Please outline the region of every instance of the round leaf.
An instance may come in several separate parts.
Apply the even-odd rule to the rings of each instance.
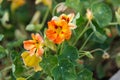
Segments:
[[[103,3],[97,3],[92,5],[92,10],[94,18],[99,26],[102,28],[106,26],[111,22],[112,18],[112,12],[109,6]]]

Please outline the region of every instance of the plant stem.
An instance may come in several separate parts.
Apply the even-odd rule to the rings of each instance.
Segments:
[[[62,4],[64,4],[64,2],[60,2],[62,3],[57,4],[54,8],[52,12],[52,16],[56,15],[55,14],[55,11],[57,7],[58,7]]]
[[[44,25],[46,20],[49,13],[49,8],[48,8],[45,14],[41,24],[41,28],[39,29],[42,29]]]
[[[84,54],[80,56],[79,59],[85,56]]]
[[[89,52],[91,52],[92,53],[98,51],[102,51],[104,53],[106,52],[102,49],[98,48],[99,49],[95,49]]]
[[[12,68],[12,66],[7,66],[9,67],[6,67],[2,70],[0,72],[3,72],[8,70]]]
[[[88,41],[92,36],[94,32],[92,32],[88,37],[79,50],[80,51],[84,48]]]
[[[110,23],[108,24],[110,25],[118,25],[120,23],[114,22]]]
[[[60,50],[60,54],[61,54],[63,49],[64,43],[65,42],[63,42],[60,47],[61,47]]]
[[[77,42],[85,32],[86,31],[87,31],[90,21],[88,21],[85,27],[81,33],[82,34],[78,35],[77,39],[75,39],[75,43],[74,41],[73,46],[75,46]]]
[[[33,76],[35,74],[32,74],[26,78],[26,80]]]

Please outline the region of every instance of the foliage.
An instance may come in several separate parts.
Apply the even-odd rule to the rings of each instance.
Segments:
[[[112,76],[107,74],[106,74],[109,67],[110,68],[110,61],[114,61],[116,65],[115,66],[117,70],[120,66],[120,53],[116,51],[116,54],[110,54],[111,45],[115,38],[120,36],[120,0],[59,0],[4,0],[0,0],[0,44],[0,80],[101,80],[107,76],[108,78]],[[103,63],[108,60],[108,63]]]

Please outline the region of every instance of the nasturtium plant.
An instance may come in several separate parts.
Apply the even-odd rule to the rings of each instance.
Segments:
[[[119,54],[120,50],[119,42],[120,38],[120,6],[119,8],[120,0],[0,0],[0,80],[107,80],[111,78],[115,72],[119,69],[120,65],[120,58]]]

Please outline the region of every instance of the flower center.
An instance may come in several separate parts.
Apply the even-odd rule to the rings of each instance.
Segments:
[[[55,25],[55,27],[56,31],[54,31],[58,34],[61,34],[59,33],[64,32],[62,30],[62,26],[59,26]]]

